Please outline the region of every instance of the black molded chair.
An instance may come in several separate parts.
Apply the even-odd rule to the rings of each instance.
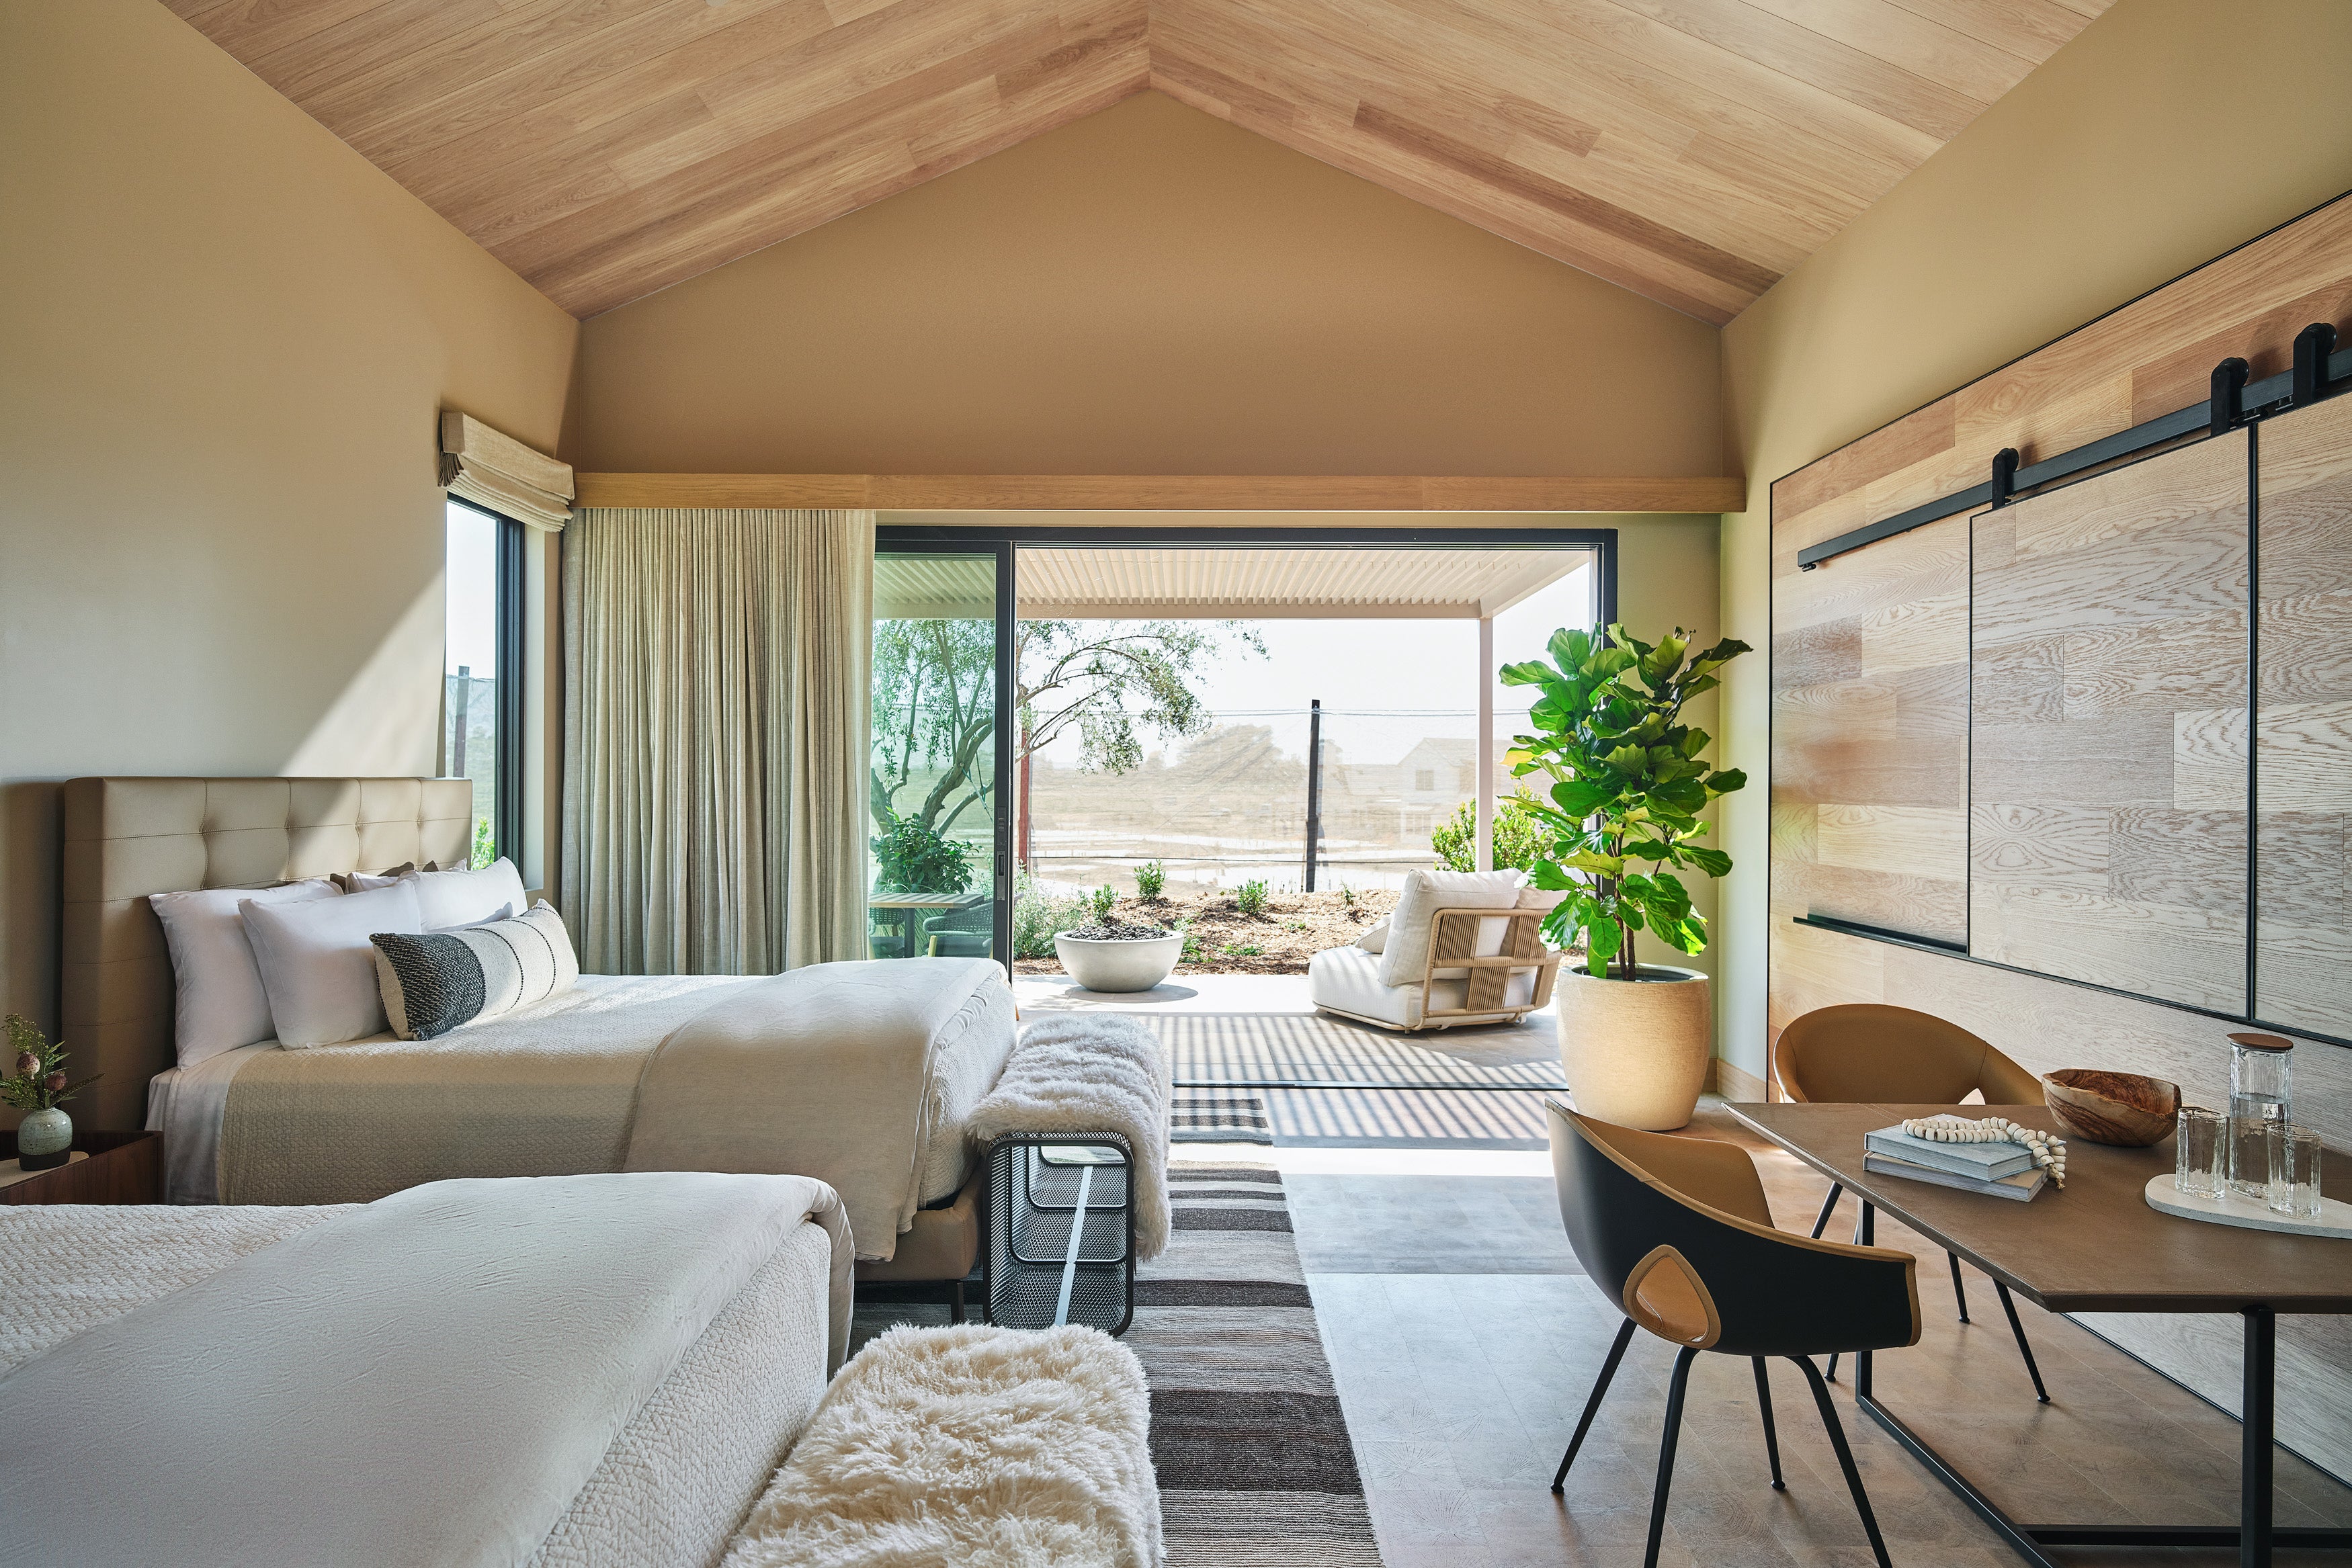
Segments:
[[[1765,1362],[1776,1356],[1796,1363],[1808,1383],[1880,1568],[1891,1568],[1881,1533],[1814,1355],[1909,1346],[1922,1333],[1915,1260],[1909,1253],[1791,1236],[1774,1228],[1756,1169],[1745,1151],[1733,1145],[1635,1131],[1591,1120],[1548,1100],[1551,1150],[1561,1215],[1571,1244],[1588,1275],[1626,1314],[1552,1485],[1559,1492],[1637,1326],[1675,1344],[1644,1567],[1654,1568],[1659,1553],[1689,1372],[1701,1351],[1752,1359],[1773,1486],[1782,1488]]]

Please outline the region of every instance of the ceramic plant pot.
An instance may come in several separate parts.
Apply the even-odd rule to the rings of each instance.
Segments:
[[[1150,990],[1165,980],[1181,957],[1184,938],[1180,932],[1155,938],[1103,940],[1081,938],[1061,932],[1055,938],[1057,954],[1066,971],[1082,988],[1094,991],[1119,993]]]
[[[74,1129],[69,1115],[60,1107],[29,1112],[20,1123],[16,1131],[19,1165],[25,1170],[51,1168],[68,1163]]]
[[[1557,1003],[1562,1063],[1578,1113],[1614,1124],[1652,1131],[1674,1130],[1688,1124],[1704,1086],[1711,1051],[1711,1013],[1707,976],[1689,968],[1642,965],[1637,980],[1597,979],[1586,971],[1563,965],[1559,973]]]

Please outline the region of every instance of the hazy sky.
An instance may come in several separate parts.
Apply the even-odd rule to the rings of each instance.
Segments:
[[[452,674],[463,664],[478,678],[495,674],[496,522],[484,514],[453,502],[447,505],[447,551],[446,571],[446,671]]]
[[[1245,722],[1271,723],[1284,748],[1304,750],[1303,723],[1272,717],[1269,713],[1301,712],[1317,697],[1331,716],[1326,733],[1361,760],[1392,760],[1423,735],[1475,736],[1478,627],[1474,620],[1277,620],[1251,622],[1265,642],[1266,659],[1232,652],[1216,664],[1198,687],[1211,708]],[[1583,566],[1495,619],[1497,664],[1538,658],[1554,629],[1591,623],[1591,569]],[[1525,712],[1531,699],[1527,690],[1497,686],[1498,737],[1514,732],[1506,714]],[[1066,765],[1076,759],[1074,737],[1045,753]],[[1412,716],[1372,722],[1352,716],[1360,713],[1402,711]]]

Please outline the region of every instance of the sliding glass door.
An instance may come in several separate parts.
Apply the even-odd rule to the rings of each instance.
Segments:
[[[1010,769],[1010,549],[985,544],[968,549],[929,551],[877,550],[875,585],[868,930],[875,956],[972,956],[1009,959],[1011,880],[1005,816]]]

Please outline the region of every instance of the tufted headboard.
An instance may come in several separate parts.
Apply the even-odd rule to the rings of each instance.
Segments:
[[[472,783],[466,779],[201,778],[104,777],[74,779],[64,785],[60,1030],[77,1071],[106,1074],[72,1106],[79,1122],[112,1130],[143,1126],[149,1079],[173,1064],[173,976],[162,928],[145,898],[152,894],[271,883],[415,862],[465,863],[470,841]]]

